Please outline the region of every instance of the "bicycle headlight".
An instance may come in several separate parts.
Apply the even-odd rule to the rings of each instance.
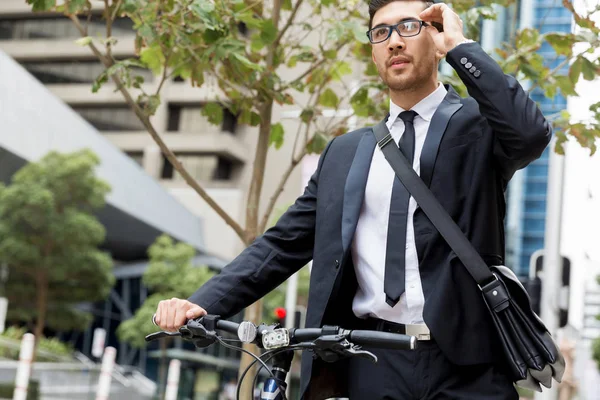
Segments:
[[[290,342],[289,331],[284,328],[280,328],[265,332],[262,335],[262,343],[264,348],[268,350],[288,346]]]

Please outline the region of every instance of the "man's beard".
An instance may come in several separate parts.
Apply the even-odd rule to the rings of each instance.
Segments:
[[[385,70],[385,77],[381,77],[390,90],[403,92],[416,90],[420,88],[430,79],[433,72],[433,68],[427,68],[426,64],[422,66],[418,66],[414,64],[411,64],[411,71],[405,71],[403,74],[395,75],[394,71],[389,68]],[[390,77],[388,73],[394,74]],[[396,78],[400,77],[400,79]]]

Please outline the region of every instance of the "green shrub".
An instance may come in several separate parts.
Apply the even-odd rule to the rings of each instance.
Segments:
[[[28,387],[27,400],[39,400],[40,397],[39,392],[39,381],[30,381]],[[13,398],[14,387],[14,383],[0,383],[0,398],[5,398],[9,399]]]
[[[71,345],[66,343],[61,342],[57,337],[47,338],[43,337],[38,344],[38,350],[42,350],[56,356],[69,356],[73,353],[73,349]],[[11,326],[4,331],[0,336],[17,341],[20,341],[26,332],[26,328]],[[4,348],[0,346],[0,357],[16,360],[19,356],[19,349]],[[46,357],[38,353],[36,360],[39,361],[56,361],[51,357]]]

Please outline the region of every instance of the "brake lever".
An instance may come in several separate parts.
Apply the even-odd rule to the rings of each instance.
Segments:
[[[190,341],[198,348],[203,348],[208,347],[213,344],[217,341],[217,335],[216,331],[212,330],[208,330],[199,320],[189,320],[186,325],[182,326],[179,330],[181,333],[182,338]]]
[[[148,342],[156,340],[167,337],[177,337],[182,336],[180,332],[174,332],[160,331],[148,335],[145,337],[145,341]]]
[[[339,334],[337,335],[330,335],[322,336],[314,341],[311,347],[315,354],[324,361],[330,363],[335,362],[342,358],[356,356],[366,358],[375,364],[379,358],[372,353],[362,349],[358,346],[351,343],[347,340],[345,334]]]

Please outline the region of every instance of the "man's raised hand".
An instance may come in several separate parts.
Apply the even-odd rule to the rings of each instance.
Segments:
[[[159,326],[163,330],[171,332],[175,332],[190,319],[198,318],[207,314],[205,310],[199,306],[184,299],[172,298],[172,299],[159,302],[154,319],[155,324]]]
[[[436,28],[432,27],[425,29],[432,37],[437,48],[441,52],[446,54],[455,47],[466,39],[463,33],[463,23],[460,17],[446,4],[440,3],[429,7],[419,14],[419,18],[427,22],[435,22],[443,25],[443,32],[439,32]]]

